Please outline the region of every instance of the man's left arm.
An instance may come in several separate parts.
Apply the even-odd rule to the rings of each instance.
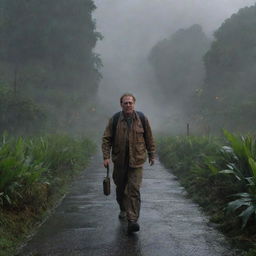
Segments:
[[[154,164],[155,156],[156,147],[152,131],[151,127],[147,118],[145,116],[145,138],[146,148],[148,153],[148,157],[150,165],[152,165]]]

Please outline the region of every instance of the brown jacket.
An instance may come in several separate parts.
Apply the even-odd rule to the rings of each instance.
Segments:
[[[135,110],[132,117],[133,120],[131,128],[129,129],[126,121],[122,111],[117,123],[115,137],[114,141],[114,145],[112,145],[112,136],[113,116],[109,121],[102,138],[102,150],[104,159],[110,159],[110,151],[112,154],[112,160],[115,165],[120,166],[124,165],[128,155],[129,165],[130,167],[135,168],[142,167],[147,158],[147,152],[150,159],[154,159],[155,149],[155,145],[150,125],[147,118],[145,116],[145,132],[142,123]]]

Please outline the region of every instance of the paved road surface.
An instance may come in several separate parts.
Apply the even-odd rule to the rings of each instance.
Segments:
[[[56,211],[40,229],[19,255],[26,256],[146,256],[229,256],[234,255],[222,235],[208,225],[208,221],[193,202],[185,198],[185,193],[173,176],[158,162],[153,167],[145,166],[142,190],[142,205],[140,221],[141,232],[128,236],[126,230],[127,223],[118,220],[118,208],[115,201],[114,188],[112,183],[112,194],[107,197],[102,194],[102,182],[105,172],[100,159],[96,157],[94,162],[89,168],[85,170],[73,184],[70,191]]]

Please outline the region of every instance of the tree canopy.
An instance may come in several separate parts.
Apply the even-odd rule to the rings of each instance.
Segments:
[[[219,126],[226,126],[234,128],[234,123],[237,126],[247,126],[253,125],[251,121],[255,119],[254,114],[256,95],[255,87],[256,73],[256,5],[243,8],[226,20],[214,34],[215,39],[212,44],[210,49],[204,57],[204,61],[206,69],[206,77],[204,89],[202,96],[202,103],[207,112],[204,116],[211,116],[215,123],[219,123]]]
[[[92,17],[92,12],[96,9],[93,0],[78,0],[74,1],[66,0],[45,1],[37,0],[0,0],[0,71],[1,79],[8,83],[11,87],[15,85],[15,93],[29,96],[38,103],[45,105],[59,116],[58,110],[67,116],[72,116],[74,111],[78,111],[79,106],[92,97],[96,95],[99,81],[101,77],[99,70],[101,63],[99,56],[93,51],[97,41],[102,37],[96,30],[95,22]]]
[[[180,29],[169,38],[161,41],[155,45],[151,51],[149,59],[154,69],[158,81],[159,93],[163,94],[170,103],[168,104],[175,104],[183,102],[186,105],[195,91],[202,86],[204,75],[204,69],[202,59],[203,56],[209,48],[209,40],[204,33],[200,25],[194,25],[186,29]]]

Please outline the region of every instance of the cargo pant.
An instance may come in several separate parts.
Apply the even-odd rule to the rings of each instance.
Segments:
[[[140,211],[141,200],[140,193],[140,189],[142,181],[143,169],[142,167],[138,168],[132,168],[128,166],[116,166],[115,164],[113,174],[113,179],[116,186],[116,199],[119,205],[121,211],[126,211],[128,221],[137,221],[139,217]]]

